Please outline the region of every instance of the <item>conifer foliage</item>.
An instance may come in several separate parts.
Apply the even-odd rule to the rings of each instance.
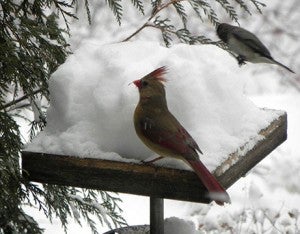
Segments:
[[[44,103],[49,99],[48,80],[50,76],[65,60],[70,51],[66,38],[69,34],[69,18],[76,18],[74,11],[77,1],[46,0],[42,1],[33,0],[9,1],[0,1],[0,138],[0,233],[43,233],[36,221],[25,211],[27,206],[36,208],[51,220],[55,217],[59,218],[65,230],[67,230],[68,219],[73,218],[80,224],[84,219],[90,226],[93,233],[97,233],[95,217],[103,224],[110,226],[121,226],[127,224],[120,214],[121,210],[118,205],[121,200],[115,195],[101,191],[34,183],[28,181],[22,176],[20,164],[20,152],[27,137],[21,135],[18,123],[26,121],[31,125],[30,139],[47,124]],[[116,17],[117,24],[121,24],[123,12],[123,4],[132,4],[138,12],[146,17],[145,23],[123,41],[129,40],[146,27],[152,27],[160,30],[165,43],[168,47],[174,38],[178,38],[182,42],[190,44],[201,43],[214,43],[203,35],[193,35],[188,28],[188,20],[187,7],[191,8],[198,16],[201,21],[206,17],[214,26],[219,22],[216,11],[211,5],[211,1],[201,0],[173,0],[167,1],[151,0],[151,13],[145,10],[145,2],[141,0],[131,0],[130,2],[118,0],[106,0],[107,5]],[[255,0],[234,0],[239,7],[250,14],[249,3],[260,11],[262,4]],[[232,20],[237,21],[238,17],[234,8],[227,0],[215,0],[224,9]],[[183,24],[175,27],[171,19],[159,13],[172,7]],[[91,21],[89,2],[84,0],[88,20]],[[61,28],[57,22],[58,17],[64,20],[66,27]]]
[[[42,231],[37,222],[25,211],[27,206],[34,207],[40,210],[51,220],[55,217],[59,218],[63,226],[67,231],[68,218],[72,217],[80,224],[82,218],[86,220],[95,234],[97,231],[95,217],[101,222],[113,227],[126,224],[124,220],[120,215],[121,210],[117,204],[121,201],[117,196],[101,191],[34,183],[27,181],[22,177],[20,165],[20,152],[24,142],[17,123],[24,120],[32,125],[30,134],[31,138],[46,125],[45,109],[41,105],[41,99],[49,99],[47,82],[50,76],[65,59],[70,52],[66,40],[68,32],[68,19],[75,16],[72,12],[75,2],[69,3],[62,1],[25,1],[0,1],[0,8],[0,128],[0,233],[41,233]],[[60,28],[57,23],[57,19],[60,15],[65,21],[67,30]],[[30,119],[28,112],[33,112],[34,118]],[[49,15],[50,9],[56,9]]]
[[[217,26],[219,22],[217,12],[221,9],[226,12],[227,16],[238,24],[238,17],[235,8],[240,7],[242,10],[251,15],[251,11],[253,8],[261,13],[261,8],[265,6],[264,4],[256,0],[249,0],[245,1],[241,0],[237,0],[233,3],[226,0],[217,0],[213,1],[199,0],[170,0],[166,1],[156,0],[151,0],[152,10],[151,14],[146,22],[132,34],[122,41],[127,41],[134,37],[137,33],[141,32],[144,28],[149,27],[155,28],[161,31],[163,40],[166,46],[171,46],[173,40],[177,39],[181,42],[189,44],[213,44],[225,49],[225,45],[221,42],[215,42],[203,35],[192,35],[188,22],[190,17],[191,10],[196,14],[199,19],[199,25],[205,21],[209,21],[213,26]],[[172,12],[170,14],[176,14],[183,24],[180,25],[176,24],[167,16],[165,16],[164,11]],[[119,13],[115,11],[113,12],[118,20],[122,15],[121,6],[119,2],[118,5]],[[140,11],[144,14],[143,6]]]

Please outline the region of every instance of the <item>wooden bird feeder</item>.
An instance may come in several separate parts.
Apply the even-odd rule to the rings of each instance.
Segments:
[[[190,171],[160,167],[153,165],[148,165],[105,160],[90,158],[81,158],[70,155],[56,155],[41,153],[22,151],[22,165],[23,175],[32,181],[59,185],[81,187],[93,189],[148,196],[150,197],[150,233],[163,234],[163,198],[202,203],[208,203],[211,201],[204,196],[206,190],[194,172]],[[218,180],[226,189],[247,173],[251,169],[279,145],[287,139],[287,115],[284,111],[279,117],[275,119],[264,129],[260,130],[257,134],[263,136],[255,145],[241,156],[239,152],[247,145],[247,141],[241,148],[230,154],[224,162],[215,169],[214,174]]]

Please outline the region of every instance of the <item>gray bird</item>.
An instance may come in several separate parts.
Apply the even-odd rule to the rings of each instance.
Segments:
[[[237,58],[239,65],[243,65],[247,61],[254,63],[266,63],[275,64],[280,66],[284,68],[293,73],[296,73],[286,66],[279,62],[273,59],[269,51],[263,43],[252,33],[240,27],[230,25],[225,23],[220,23],[217,28],[217,34],[222,41],[226,43],[229,49],[234,53],[238,55]]]

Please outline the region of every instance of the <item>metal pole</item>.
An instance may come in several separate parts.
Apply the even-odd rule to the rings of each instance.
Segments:
[[[164,234],[164,202],[163,198],[159,198],[151,196],[150,197],[150,234]]]

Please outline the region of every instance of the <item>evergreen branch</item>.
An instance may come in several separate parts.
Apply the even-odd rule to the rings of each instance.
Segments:
[[[184,28],[176,31],[174,27],[166,27],[160,23],[161,24],[148,24],[147,27],[152,27],[161,30],[162,32],[163,33],[169,37],[172,35],[177,37],[181,42],[193,45],[198,43],[203,44],[208,44],[217,46],[224,50],[225,50],[233,56],[235,57],[235,56],[228,48],[226,44],[222,41],[213,41],[210,39],[204,36],[200,36],[192,35],[188,29]],[[171,38],[169,38],[169,39],[166,44],[167,46],[170,44]],[[169,21],[164,21],[167,22]]]
[[[154,7],[150,16],[146,22],[139,28],[129,36],[120,42],[124,42],[129,40],[136,35],[145,28],[149,26],[151,21],[159,12],[168,7],[172,4],[180,2],[185,0],[172,0],[164,4],[161,3],[161,1],[157,1],[153,3],[155,5],[153,5]]]
[[[144,8],[143,4],[141,0],[131,0],[132,4],[144,15],[145,13],[144,12]]]
[[[194,10],[202,21],[202,15],[201,17],[200,9],[202,9],[203,13],[207,16],[211,23],[215,26],[218,24],[218,20],[217,16],[215,12],[211,6],[211,5],[206,2],[207,1],[201,0],[191,0],[190,3]]]
[[[195,36],[191,34],[189,30],[185,29],[181,29],[177,31],[176,30],[176,35],[180,40],[182,42],[189,44],[198,44],[196,43],[205,44],[212,44],[213,42],[208,38],[204,36]]]
[[[73,205],[72,210],[76,213],[80,212],[86,220],[93,232],[97,233],[95,222],[90,218],[89,214],[96,215],[101,224],[105,223],[108,227],[112,228],[109,219],[112,221],[115,227],[119,227],[122,225],[127,225],[126,221],[116,212],[121,211],[118,206],[117,202],[121,201],[120,199],[112,196],[109,193],[97,190],[82,189],[82,192],[77,191],[76,193],[72,193],[68,195],[68,200],[69,198]],[[98,201],[98,195],[101,194],[102,202]]]
[[[165,19],[161,20],[159,16],[157,16],[154,21],[154,27],[155,27],[161,30],[163,39],[165,43],[166,46],[169,47],[171,43],[172,39],[171,35],[174,34],[175,34],[175,28],[174,26],[170,24],[170,20],[169,19]]]
[[[229,49],[227,45],[227,44],[220,40],[221,41],[213,41],[206,43],[209,44],[217,46],[222,49],[226,51],[232,56],[235,58],[236,58],[236,55],[230,50]]]
[[[71,187],[57,186],[46,186],[40,189],[29,182],[22,176],[27,173],[21,171],[20,164],[20,152],[23,146],[21,133],[17,122],[21,118],[31,123],[31,137],[41,130],[46,123],[45,114],[39,100],[34,98],[38,93],[48,98],[48,79],[58,66],[64,62],[69,52],[68,45],[64,36],[67,31],[58,26],[58,14],[63,18],[68,29],[70,17],[77,18],[72,12],[77,0],[68,1],[52,0],[46,1],[0,1],[0,25],[3,29],[0,33],[0,51],[1,55],[0,72],[0,129],[1,146],[0,169],[0,207],[6,207],[0,213],[0,233],[43,233],[38,223],[23,211],[22,207],[29,206],[36,208],[43,212],[51,222],[54,215],[59,218],[63,227],[67,230],[68,219],[72,216],[71,201],[67,196],[70,192],[75,194],[79,191]],[[83,206],[79,215],[89,217],[90,223],[94,222],[93,226],[95,231],[97,226],[92,219],[95,214],[99,221],[103,220],[102,213],[94,211],[92,206]],[[112,219],[106,219],[112,224],[120,225],[125,222],[117,210],[108,210],[107,215]],[[109,207],[117,207],[118,199],[113,200],[105,200]],[[34,120],[26,115],[26,109],[30,106],[35,115]],[[85,7],[89,18],[89,11],[88,0],[85,0]],[[8,93],[13,96],[12,101],[7,100]],[[23,97],[19,94],[23,89]],[[49,15],[49,11],[54,12]],[[24,138],[25,143],[28,138]]]
[[[238,18],[237,14],[234,9],[227,0],[216,0],[226,11],[230,18],[234,21],[238,23]]]
[[[189,44],[193,44],[192,39],[191,41],[191,36],[190,32],[186,29],[181,29],[176,32],[176,36],[183,42]]]
[[[183,5],[178,2],[174,2],[176,3],[173,3],[174,8],[175,8],[177,13],[181,19],[183,24],[184,28],[186,27],[187,19],[187,15],[183,6]]]
[[[156,23],[157,24],[148,24],[147,27],[152,27],[161,30],[163,38],[164,41],[167,47],[169,46],[172,39],[171,35],[176,36],[181,42],[189,44],[198,44],[196,43],[205,44],[213,44],[218,46],[218,43],[223,43],[221,42],[214,42],[208,38],[204,36],[198,36],[192,35],[188,29],[184,28],[176,31],[175,27],[171,25],[168,25],[168,20],[160,20],[158,19]]]
[[[129,36],[123,40],[121,41],[124,42],[131,40],[130,39],[136,35],[141,31],[148,26],[148,20],[146,23],[142,25],[142,26]]]
[[[67,19],[67,16],[73,18],[78,19],[73,13],[69,12],[62,8],[64,7],[68,8],[72,8],[72,5],[65,2],[66,1],[61,1],[53,0],[54,5],[57,9],[60,14],[61,12],[61,14],[63,18],[68,31],[70,30],[69,25],[69,23]]]
[[[212,7],[207,3],[205,2],[206,4],[204,5],[209,7],[207,7],[208,9],[207,11],[206,7],[204,8],[203,9],[204,13],[206,14],[208,18],[215,27],[218,23],[218,19],[216,14]]]
[[[235,0],[239,5],[242,9],[250,15],[252,15],[248,7],[244,1],[242,0]]]
[[[254,5],[260,14],[262,14],[262,12],[261,7],[265,7],[267,6],[263,3],[256,0],[250,0]]]
[[[189,3],[195,12],[196,14],[203,23],[203,19],[199,8],[199,5],[194,3],[194,1],[189,1]]]
[[[87,0],[85,0],[85,7],[87,14],[89,24],[91,24],[91,15],[89,5],[89,1]]]
[[[121,25],[122,13],[122,8],[121,3],[120,5],[121,0],[106,0],[106,1],[113,12],[119,25]]]
[[[153,9],[155,9],[160,5],[162,0],[151,0],[151,4]]]
[[[15,105],[20,102],[22,102],[22,101],[27,99],[32,96],[41,92],[46,91],[46,89],[45,88],[42,88],[38,89],[32,92],[33,93],[25,94],[25,95],[10,102],[2,106],[1,106],[0,110],[3,110],[11,106]]]
[[[158,6],[156,14],[160,12],[162,10],[168,7],[172,4],[174,4],[178,3],[182,1],[186,1],[184,0],[170,0],[170,1],[164,4],[161,4]]]

